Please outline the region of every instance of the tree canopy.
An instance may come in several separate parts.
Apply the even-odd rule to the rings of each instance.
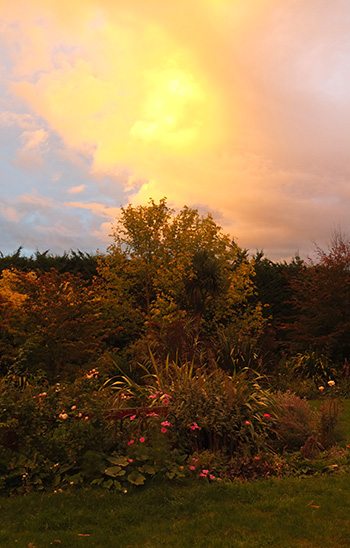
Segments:
[[[152,199],[147,206],[129,206],[122,209],[113,230],[113,242],[109,247],[105,256],[100,257],[99,273],[105,282],[105,287],[109,294],[108,302],[115,311],[115,316],[124,326],[126,317],[133,318],[134,326],[138,326],[139,334],[144,333],[149,343],[158,334],[158,339],[180,323],[191,327],[193,340],[214,340],[218,329],[234,328],[242,336],[257,336],[264,323],[260,305],[251,301],[254,291],[254,273],[253,264],[235,242],[230,239],[215,222],[210,214],[203,216],[197,210],[186,206],[176,213],[168,206],[165,197],[157,205]]]

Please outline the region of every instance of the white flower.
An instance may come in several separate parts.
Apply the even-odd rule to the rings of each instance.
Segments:
[[[333,380],[329,380],[328,383],[329,386],[334,386],[335,385],[335,381]]]
[[[61,414],[60,412],[59,418],[64,419],[62,420],[66,420],[68,417],[67,413],[64,412],[64,410]]]

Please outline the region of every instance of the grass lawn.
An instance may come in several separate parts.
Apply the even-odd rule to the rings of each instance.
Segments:
[[[192,547],[283,548],[340,548],[350,546],[350,474],[335,474],[328,476],[257,481],[252,483],[214,484],[199,481],[180,484],[155,484],[124,495],[92,490],[76,490],[71,492],[46,494],[31,494],[24,497],[0,498],[0,548],[24,547],[37,548],[60,546],[67,548],[88,547],[111,548],[163,547],[180,548]]]

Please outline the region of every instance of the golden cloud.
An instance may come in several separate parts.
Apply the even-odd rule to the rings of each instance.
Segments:
[[[350,75],[341,54],[348,45],[348,34],[342,22],[342,2],[336,0],[333,9],[315,0],[282,3],[276,0],[180,0],[175,3],[162,0],[40,0],[8,2],[0,0],[5,40],[14,65],[8,90],[31,111],[28,116],[43,120],[63,141],[65,158],[74,158],[77,151],[92,160],[91,175],[114,175],[115,181],[124,169],[131,175],[120,179],[126,192],[135,192],[130,198],[135,204],[167,196],[173,205],[203,205],[216,212],[225,227],[251,245],[257,236],[259,241],[289,237],[293,232],[299,239],[301,218],[311,211],[317,227],[319,219],[310,196],[302,194],[307,180],[311,194],[330,196],[333,190],[321,174],[341,160],[345,166],[349,133],[347,96],[350,88]],[[104,209],[96,203],[75,205],[107,220],[115,213],[113,208]],[[28,131],[38,131],[42,125],[24,127],[30,117],[17,122]],[[333,28],[342,28],[340,39]],[[311,32],[300,33],[301,24]],[[312,233],[311,224],[302,224]]]

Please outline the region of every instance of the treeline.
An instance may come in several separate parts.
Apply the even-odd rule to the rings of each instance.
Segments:
[[[97,255],[80,251],[81,250],[65,252],[61,255],[53,254],[48,250],[41,252],[37,250],[33,255],[27,256],[22,254],[23,247],[21,246],[11,254],[5,255],[0,251],[0,274],[5,270],[10,268],[19,270],[23,272],[35,271],[48,272],[53,269],[60,273],[67,273],[76,274],[81,276],[85,279],[90,280],[97,274]]]
[[[105,254],[95,255],[72,251],[61,256],[37,252],[30,257],[23,256],[21,247],[14,254],[0,257],[0,375],[41,375],[51,381],[60,377],[73,378],[82,370],[97,368],[108,371],[117,363],[120,369],[138,374],[139,365],[151,359],[181,363],[191,362],[196,366],[215,363],[229,372],[249,366],[271,376],[280,372],[282,363],[301,355],[305,358],[295,363],[311,376],[332,364],[340,376],[349,373],[346,369],[350,354],[350,241],[340,235],[335,236],[328,250],[317,249],[316,261],[304,261],[297,256],[289,262],[272,262],[260,251],[252,257],[221,230],[210,215],[203,216],[195,209],[185,207],[176,215],[163,198],[158,204],[151,200],[148,205],[123,208],[115,225],[111,243]]]

